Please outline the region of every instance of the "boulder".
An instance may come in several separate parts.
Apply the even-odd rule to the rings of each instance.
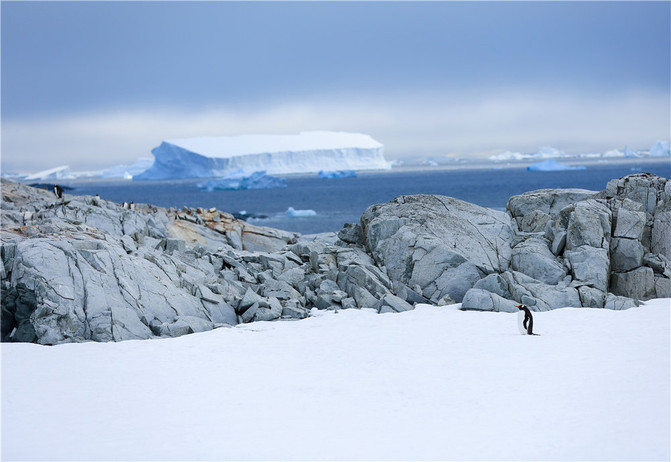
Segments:
[[[616,310],[623,310],[638,306],[636,302],[632,299],[627,297],[612,295],[614,294],[609,293],[606,297],[605,305],[603,306],[607,309]]]
[[[654,278],[655,284],[655,296],[658,298],[671,298],[671,279],[664,277],[656,276],[656,274]]]
[[[411,286],[419,285],[425,297],[431,298],[432,294],[425,293],[426,288],[444,293],[446,288],[437,286],[439,277],[448,270],[456,268],[468,261],[484,274],[508,270],[511,254],[510,243],[514,235],[509,216],[501,212],[481,207],[448,197],[431,195],[401,196],[390,202],[369,207],[362,216],[361,221],[367,248],[379,266],[384,266],[390,278]],[[465,287],[473,284],[471,266],[457,271],[456,277],[465,277],[457,286]],[[446,276],[440,283],[448,281]]]
[[[652,253],[662,255],[671,260],[671,210],[658,210],[655,215],[654,218],[651,237],[650,249]]]
[[[520,231],[527,232],[542,232],[550,218],[564,208],[581,200],[594,196],[598,192],[580,189],[543,189],[529,192],[519,195],[513,196],[508,200],[507,209],[516,221]]]
[[[515,313],[519,311],[516,307],[519,303],[511,300],[506,299],[498,295],[482,289],[472,288],[465,295],[462,302],[462,310],[467,310],[490,311]]]
[[[583,246],[588,246],[598,248],[608,248],[611,234],[611,212],[609,208],[603,200],[587,199],[576,204],[569,218],[567,229],[566,242],[566,249],[571,250]]]
[[[508,299],[512,299],[512,295],[509,290],[508,283],[500,274],[495,273],[489,275],[475,283],[474,288],[478,289],[482,289],[488,292],[496,294],[503,298]]]
[[[611,270],[618,272],[626,272],[639,267],[643,264],[643,259],[645,252],[643,245],[637,240],[625,238],[613,238],[611,242],[611,247],[610,251],[611,257]]]
[[[644,256],[643,261],[645,265],[651,267],[656,274],[660,274],[667,278],[671,278],[671,261],[666,257],[662,255],[649,253]]]
[[[646,300],[655,297],[655,278],[653,270],[648,267],[641,267],[632,271],[621,273],[612,273],[610,281],[610,291],[615,295],[623,296],[638,300]]]
[[[555,257],[550,250],[548,246],[548,242],[543,238],[536,237],[525,240],[512,249],[511,260],[511,267],[512,269],[523,273],[546,284],[555,285],[566,276],[566,269]]]
[[[546,226],[551,219],[551,215],[547,213],[538,210],[534,210],[522,216],[515,217],[518,228],[521,232],[536,233],[540,233],[544,232]]]
[[[618,238],[625,238],[639,240],[642,238],[644,229],[646,224],[646,213],[643,211],[629,210],[625,208],[618,208],[616,216],[613,237]]]
[[[582,307],[597,308],[603,308],[605,305],[606,294],[602,291],[598,289],[592,287],[586,286],[579,286],[578,289],[580,299]]]
[[[379,313],[392,312],[397,312],[409,311],[414,309],[414,307],[401,298],[391,294],[388,294],[381,298],[381,304],[379,309]]]
[[[350,244],[354,244],[360,246],[364,246],[365,244],[363,233],[360,224],[346,223],[343,227],[337,234],[339,239],[346,243]]]
[[[570,287],[553,286],[545,284],[521,273],[512,271],[501,274],[506,281],[512,295],[515,300],[532,308],[536,311],[546,311],[558,308],[567,307],[580,307],[581,305],[579,294],[576,288]]]
[[[302,319],[308,317],[309,311],[301,304],[299,300],[287,300],[283,305],[282,314],[281,314],[283,318]]]
[[[608,182],[607,186],[602,195],[608,198],[617,197],[626,198],[637,203],[641,204],[648,213],[653,214],[658,205],[668,203],[671,196],[671,188],[668,184],[668,180],[649,173],[641,173],[631,175],[618,179],[614,179]]]
[[[585,285],[593,287],[603,292],[608,291],[609,261],[608,250],[602,248],[598,248],[587,246],[582,246],[565,252],[565,257],[570,269],[573,280],[581,285]]]

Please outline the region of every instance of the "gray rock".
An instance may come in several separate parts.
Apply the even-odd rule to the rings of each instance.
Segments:
[[[552,217],[549,214],[538,210],[534,210],[529,213],[520,217],[516,217],[516,221],[518,225],[518,229],[523,232],[536,233],[544,232],[546,226]]]
[[[242,313],[238,310],[240,322],[245,323],[252,322],[258,311],[260,306],[259,302],[255,302],[250,306]]]
[[[389,312],[398,312],[409,311],[414,309],[414,307],[401,298],[391,294],[387,294],[382,298],[381,303],[379,310],[380,313]]]
[[[364,246],[365,244],[363,233],[360,224],[346,223],[343,227],[337,234],[338,234],[339,239],[346,243],[353,244],[360,246]]]
[[[241,314],[251,307],[255,304],[259,304],[262,300],[262,297],[257,294],[251,288],[247,288],[247,289],[243,297],[238,306],[238,311],[237,309],[238,314]]]
[[[612,273],[610,281],[610,291],[615,295],[623,296],[639,300],[646,300],[655,297],[655,279],[653,270],[648,267],[641,267],[625,273]]]
[[[542,189],[511,197],[507,204],[507,209],[516,220],[520,230],[526,232],[539,232],[543,230],[550,216],[556,214],[564,208],[579,201],[580,201],[598,194],[594,191],[579,189]]]
[[[652,253],[664,255],[666,258],[671,259],[671,210],[660,211],[658,210],[655,215],[652,229],[650,249]]]
[[[202,302],[210,318],[214,323],[236,325],[237,323],[237,315],[235,309],[229,304],[224,301],[216,303],[210,302],[204,299]]]
[[[608,248],[611,231],[611,211],[603,200],[587,199],[576,204],[570,216],[567,228],[566,245],[566,250],[571,250],[583,246],[587,246],[599,248]]]
[[[515,313],[519,311],[516,307],[519,303],[511,300],[506,299],[498,295],[482,289],[473,288],[466,293],[462,302],[462,310],[467,310],[490,311]]]
[[[367,308],[378,309],[381,303],[379,299],[374,296],[364,288],[358,286],[354,286],[348,292],[355,301],[357,307],[362,308]]]
[[[393,281],[392,291],[399,297],[412,305],[419,303],[425,304],[430,303],[430,300],[425,297],[419,292],[414,290],[402,283],[398,281]]]
[[[277,298],[273,297],[269,297],[261,303],[259,305],[252,320],[255,321],[271,321],[279,318],[282,314],[283,310],[283,306]]]
[[[649,254],[644,255],[643,261],[645,265],[651,267],[654,272],[664,276],[667,278],[671,278],[671,260],[662,255]]]
[[[308,317],[309,313],[307,309],[297,300],[287,300],[283,305],[282,314],[281,314],[283,318],[299,319],[303,319]]]
[[[199,317],[189,316],[178,316],[172,323],[165,323],[155,328],[156,335],[171,337],[176,337],[193,333],[201,332],[214,329],[214,324]]]
[[[565,252],[566,261],[568,261],[573,279],[583,285],[591,286],[601,291],[606,292],[608,288],[609,262],[608,253],[606,249],[587,246],[582,246]]]
[[[643,245],[638,240],[623,238],[613,238],[611,242],[611,270],[618,272],[626,272],[639,267],[643,264],[643,259],[645,252]]]
[[[436,280],[422,291],[429,296],[432,301],[439,301],[447,296],[452,303],[461,302],[466,292],[473,287],[476,282],[481,279],[482,275],[474,264],[467,261],[454,268],[446,268],[443,272]]]
[[[595,288],[587,286],[579,286],[578,289],[580,299],[582,307],[599,308],[603,308],[605,305],[606,294],[603,292]]]
[[[548,243],[545,239],[539,238],[530,238],[517,245],[512,249],[511,262],[511,268],[550,285],[555,285],[566,276],[566,270],[562,264],[558,262],[548,247]]]
[[[292,269],[285,271],[278,277],[279,280],[287,283],[295,287],[302,281],[304,280],[305,276],[305,270],[301,267],[297,267]]]
[[[505,299],[512,299],[512,295],[509,290],[507,281],[499,274],[495,273],[489,275],[475,283],[474,288],[478,289],[482,289],[488,292],[493,293]]]
[[[641,204],[648,213],[654,213],[658,205],[669,201],[669,193],[667,189],[668,180],[648,173],[640,173],[609,181],[604,192],[605,197],[625,197],[630,200]]]
[[[655,296],[658,298],[671,298],[671,280],[665,277],[655,276],[654,281],[655,279]]]
[[[347,268],[344,274],[344,279],[342,282],[338,281],[338,286],[342,288],[346,292],[352,296],[355,288],[363,288],[377,299],[390,292],[386,285],[377,278],[375,274],[368,269],[360,266],[352,265]]]
[[[390,278],[411,286],[419,285],[423,290],[423,296],[431,297],[424,289],[431,286],[446,270],[456,268],[467,260],[485,273],[503,271],[508,268],[510,260],[510,242],[514,235],[509,215],[480,207],[455,199],[443,196],[417,195],[397,197],[394,201],[367,208],[361,220],[367,248],[380,266],[384,266]],[[435,287],[434,292],[444,293],[444,287]],[[468,283],[472,284],[469,278],[458,285],[463,286]],[[468,278],[473,274],[469,271]]]
[[[621,296],[617,296],[609,293],[606,297],[605,308],[613,310],[623,310],[638,306],[634,300],[630,298]]]
[[[646,213],[642,211],[629,210],[624,208],[619,208],[616,215],[613,237],[641,240],[646,222]]]
[[[532,308],[536,311],[546,311],[558,308],[567,307],[580,307],[581,303],[578,291],[572,287],[551,286],[518,272],[506,272],[501,275],[507,282],[514,299]]]

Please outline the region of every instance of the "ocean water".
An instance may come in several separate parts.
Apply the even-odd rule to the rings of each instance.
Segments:
[[[503,211],[510,196],[542,188],[580,188],[598,191],[604,189],[609,180],[644,171],[671,178],[671,161],[660,162],[603,164],[593,164],[584,170],[549,172],[529,172],[524,167],[504,168],[474,168],[415,171],[392,171],[373,173],[360,173],[356,178],[320,179],[315,175],[286,176],[287,187],[282,189],[204,192],[196,186],[201,180],[135,181],[95,181],[63,183],[73,188],[68,193],[82,195],[99,194],[101,198],[118,202],[148,203],[165,207],[213,207],[229,213],[247,212],[252,215],[261,215],[265,218],[249,218],[250,223],[306,234],[337,231],[346,223],[357,223],[368,206],[389,201],[400,195],[417,194],[441,194]],[[285,214],[289,207],[298,210],[315,210],[316,216],[289,217]]]

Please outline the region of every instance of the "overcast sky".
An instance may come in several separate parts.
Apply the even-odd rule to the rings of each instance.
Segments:
[[[488,155],[506,150],[530,152],[546,144],[570,152],[603,152],[617,147],[648,148],[658,139],[670,138],[671,2],[367,2],[320,3],[184,2],[1,2],[2,25],[2,166],[4,171],[34,171],[67,164],[76,171],[132,162],[168,138],[257,133],[292,133],[316,129],[364,132],[383,142],[388,158],[447,154],[465,156]]]

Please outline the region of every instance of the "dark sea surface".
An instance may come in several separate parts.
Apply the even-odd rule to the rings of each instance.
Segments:
[[[213,207],[229,213],[245,212],[268,217],[249,219],[251,223],[306,234],[337,231],[346,223],[358,223],[361,215],[368,206],[389,201],[400,195],[417,194],[439,194],[457,198],[486,207],[504,210],[510,196],[542,188],[578,188],[599,191],[604,189],[609,180],[634,173],[648,172],[671,178],[671,162],[664,160],[659,162],[590,164],[586,169],[551,172],[530,172],[523,167],[497,168],[487,167],[441,170],[407,171],[393,171],[373,173],[360,173],[356,178],[320,179],[315,175],[285,176],[288,187],[279,189],[205,192],[196,187],[202,180],[125,181],[82,181],[61,183],[74,188],[67,193],[81,195],[98,195],[102,198],[120,203],[124,202],[147,203],[165,207]],[[316,216],[290,217],[285,214],[289,207],[299,210],[315,210]]]

